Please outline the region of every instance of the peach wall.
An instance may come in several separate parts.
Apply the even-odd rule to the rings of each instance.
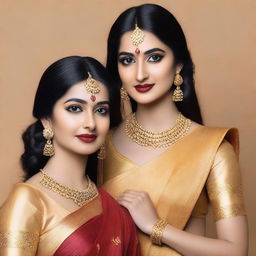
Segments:
[[[110,26],[119,13],[128,7],[148,1],[100,0],[88,1],[82,0],[71,1],[65,0],[24,1],[17,0],[7,1],[1,0],[0,7],[0,116],[0,139],[1,143],[0,152],[1,159],[0,174],[0,204],[5,200],[13,184],[19,180],[21,175],[21,169],[19,165],[19,157],[22,151],[21,133],[32,120],[31,113],[34,93],[41,75],[45,68],[54,61],[64,56],[73,55],[93,56],[104,62],[106,51],[106,39]],[[241,164],[250,231],[250,256],[256,255],[256,222],[255,199],[256,191],[255,187],[256,177],[255,171],[256,161],[255,152],[256,138],[255,134],[256,128],[255,110],[256,106],[256,84],[255,80],[256,54],[255,46],[256,42],[256,21],[255,16],[256,4],[255,0],[225,0],[221,1],[211,0],[183,1],[177,0],[167,1],[160,0],[149,2],[157,3],[172,11],[182,25],[187,37],[189,46],[196,66],[196,85],[206,125],[225,126],[236,126],[240,129],[241,151],[240,164]],[[212,235],[214,231],[212,221],[208,221],[208,233]]]

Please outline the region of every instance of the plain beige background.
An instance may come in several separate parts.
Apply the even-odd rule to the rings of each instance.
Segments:
[[[108,32],[113,21],[123,10],[128,7],[148,2],[141,0],[134,1],[122,0],[79,0],[75,1],[61,0],[28,1],[22,0],[0,0],[0,137],[1,146],[0,151],[1,160],[0,173],[0,204],[5,200],[13,184],[20,180],[22,172],[19,163],[19,157],[22,152],[21,133],[33,120],[31,114],[34,94],[40,77],[47,66],[57,59],[71,55],[94,56],[104,63],[106,54],[106,41]],[[256,239],[255,186],[256,176],[255,172],[256,160],[255,150],[256,142],[256,119],[255,115],[256,103],[256,84],[255,80],[256,54],[255,46],[256,40],[256,0],[198,0],[194,1],[184,0],[178,0],[166,1],[160,0],[150,2],[160,4],[172,12],[180,22],[185,32],[196,68],[196,86],[201,106],[205,124],[217,126],[238,127],[240,131],[241,151],[240,160],[246,204],[248,212],[250,235],[250,256],[256,255]],[[214,235],[213,222],[208,220],[208,234]]]

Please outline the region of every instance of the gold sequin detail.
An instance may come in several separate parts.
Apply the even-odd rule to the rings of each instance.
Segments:
[[[36,251],[37,246],[39,238],[39,236],[35,234],[27,232],[19,231],[11,232],[0,232],[0,248],[20,248],[27,251]]]
[[[116,238],[112,238],[112,241],[116,246],[120,244],[121,242],[120,238],[117,236]]]
[[[158,148],[163,148],[168,147],[175,143],[186,135],[189,130],[191,126],[191,120],[185,117],[179,112],[175,125],[167,130],[161,132],[155,133],[148,131],[141,126],[140,126],[135,117],[135,113],[131,114],[126,120],[125,125],[125,131],[127,136],[133,141],[142,146]]]

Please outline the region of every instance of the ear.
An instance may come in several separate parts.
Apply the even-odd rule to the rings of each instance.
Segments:
[[[182,68],[183,68],[183,64],[179,63],[181,64],[177,64],[175,70],[175,72],[176,74],[181,72]]]
[[[52,121],[48,118],[44,118],[40,119],[40,120],[44,128],[47,128],[52,127],[51,122]]]

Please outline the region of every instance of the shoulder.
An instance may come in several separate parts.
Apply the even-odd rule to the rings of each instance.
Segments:
[[[225,141],[227,142],[223,144],[227,144],[228,141],[229,145],[233,147],[233,149],[238,156],[239,152],[239,133],[237,128],[220,127],[206,126],[201,126],[197,129],[199,129],[199,134],[202,139],[203,140],[208,141],[212,141],[216,143],[220,146],[224,140]],[[227,146],[224,145],[224,147],[228,147]]]
[[[1,210],[5,208],[9,209],[11,208],[18,207],[21,211],[26,209],[27,208],[36,208],[40,209],[41,207],[41,199],[40,201],[41,196],[41,192],[36,188],[29,184],[23,183],[19,183],[15,184],[9,195],[7,199],[4,203],[1,208]]]

